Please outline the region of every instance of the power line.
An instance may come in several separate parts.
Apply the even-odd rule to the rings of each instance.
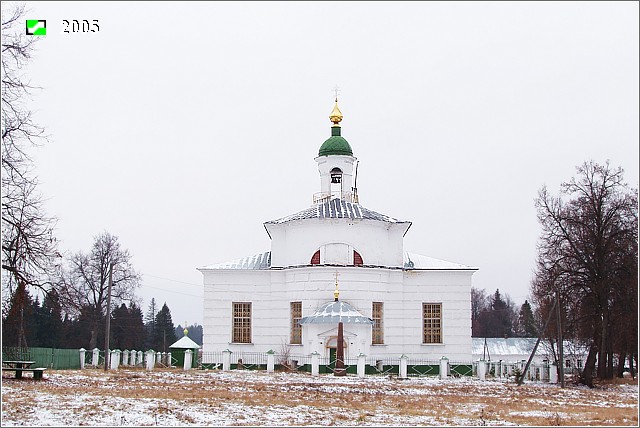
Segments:
[[[153,275],[149,274],[143,273],[143,276],[149,276],[154,278],[161,279],[174,282],[188,285],[193,286],[199,287],[203,287],[203,284],[195,284],[187,282],[181,281],[163,277]]]
[[[183,295],[192,297],[201,298],[204,296],[200,295],[195,295],[178,291],[170,290],[165,289],[148,285],[143,285],[143,287],[146,287],[158,290],[165,292],[173,293]]]

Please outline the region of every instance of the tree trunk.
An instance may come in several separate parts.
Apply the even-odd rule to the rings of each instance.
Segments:
[[[608,345],[607,334],[608,316],[606,306],[603,306],[602,312],[602,322],[600,330],[601,334],[599,340],[597,376],[598,378],[602,379],[606,378],[607,370],[607,363]]]
[[[593,371],[595,366],[596,356],[598,351],[596,346],[592,343],[590,347],[588,355],[585,363],[584,368],[580,377],[580,383],[581,383],[589,387],[593,387]]]
[[[91,335],[89,345],[89,349],[93,349],[97,348],[97,343],[98,327],[98,323],[94,322],[91,327],[90,331]]]
[[[618,364],[616,376],[619,378],[623,377],[625,361],[627,357],[625,352],[621,352],[618,357]]]
[[[611,344],[611,340],[610,339],[608,343],[607,362],[608,362],[607,366],[606,379],[613,379],[613,372],[614,374],[613,363],[614,355]]]

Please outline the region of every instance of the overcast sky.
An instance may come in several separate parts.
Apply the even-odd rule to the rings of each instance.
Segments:
[[[27,19],[47,19],[47,31],[27,72],[31,82],[44,88],[32,96],[36,121],[46,128],[52,142],[34,152],[48,212],[58,218],[56,234],[63,252],[89,251],[95,235],[107,231],[118,236],[144,280],[138,292],[145,313],[151,298],[170,307],[174,324],[202,323],[202,276],[195,268],[271,250],[263,223],[308,208],[321,186],[315,158],[322,142],[330,136],[329,114],[333,106],[333,88],[338,84],[343,132],[359,161],[357,185],[362,206],[413,223],[404,240],[404,250],[480,268],[473,276],[473,285],[492,294],[497,287],[520,305],[528,296],[539,232],[533,200],[544,184],[557,194],[559,184],[575,175],[575,167],[588,159],[623,167],[627,183],[638,187],[639,48],[638,2],[388,2],[162,2],[27,2]],[[98,33],[63,33],[63,20],[99,20]]]

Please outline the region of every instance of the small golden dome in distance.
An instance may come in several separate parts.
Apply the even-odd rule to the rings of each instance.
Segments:
[[[338,106],[337,99],[338,98],[336,98],[334,107],[329,117],[331,122],[335,125],[333,126],[339,126],[339,123],[343,120],[343,116]]]

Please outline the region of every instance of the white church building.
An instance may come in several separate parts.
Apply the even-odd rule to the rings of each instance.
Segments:
[[[361,354],[374,358],[397,358],[402,355],[415,359],[437,360],[444,356],[454,361],[472,361],[471,314],[471,296],[472,276],[478,269],[405,251],[402,241],[412,223],[370,210],[359,204],[354,174],[355,157],[349,143],[341,135],[342,116],[336,100],[331,116],[331,136],[321,146],[316,158],[320,179],[320,192],[314,194],[312,205],[296,213],[263,223],[271,241],[270,251],[232,261],[200,267],[204,282],[203,353],[229,350],[235,353],[280,351],[284,344],[294,355],[309,355],[315,352],[332,359],[337,348],[338,322],[343,322],[345,358],[353,358]]]

